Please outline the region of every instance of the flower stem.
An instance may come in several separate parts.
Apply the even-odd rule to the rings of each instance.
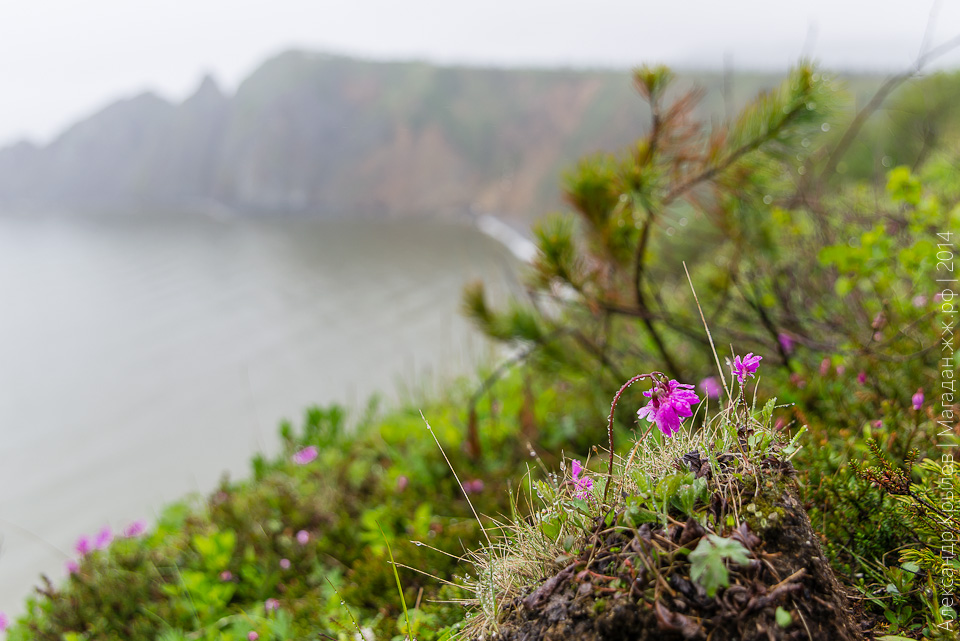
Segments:
[[[662,372],[652,372],[647,374],[643,374],[635,376],[624,383],[614,397],[611,404],[611,409],[608,418],[608,426],[609,448],[610,455],[608,469],[608,478],[604,490],[603,501],[606,502],[610,485],[612,480],[614,459],[614,447],[613,430],[614,414],[616,406],[620,398],[624,391],[637,381],[658,376],[663,376]]]

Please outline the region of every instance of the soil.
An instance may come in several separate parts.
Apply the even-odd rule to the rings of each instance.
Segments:
[[[772,522],[747,519],[724,534],[739,541],[750,551],[751,561],[745,566],[729,565],[731,584],[712,597],[689,576],[690,565],[681,549],[694,550],[706,530],[696,518],[664,529],[646,524],[635,529],[611,528],[593,534],[594,549],[587,549],[568,566],[504,608],[497,634],[492,636],[498,641],[555,641],[566,640],[601,641],[665,641],[697,639],[708,641],[851,641],[863,639],[863,630],[869,627],[843,591],[826,560],[811,524],[797,497],[790,464],[771,460],[760,476],[737,481],[742,507],[753,503],[762,514],[778,513]],[[706,509],[718,515],[730,513],[730,507],[717,492]],[[682,459],[695,472],[700,459],[693,452]],[[791,614],[785,626],[777,622],[778,607]]]

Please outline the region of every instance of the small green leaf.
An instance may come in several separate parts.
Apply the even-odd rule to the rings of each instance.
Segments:
[[[718,587],[729,587],[729,573],[723,561],[728,560],[742,566],[750,561],[747,550],[737,541],[710,534],[702,538],[696,549],[689,556],[691,563],[691,578],[704,587],[710,597],[715,596]]]
[[[778,606],[775,612],[775,616],[777,624],[782,628],[787,628],[792,625],[793,621],[791,614],[786,610],[782,607]]]

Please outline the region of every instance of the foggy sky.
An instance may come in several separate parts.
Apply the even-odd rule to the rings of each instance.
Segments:
[[[726,55],[735,68],[782,70],[804,53],[834,68],[884,71],[905,69],[918,55],[934,0],[883,0],[595,0],[580,2],[561,0],[280,0],[254,2],[246,0],[1,0],[0,12],[0,146],[23,136],[43,143],[72,122],[116,99],[150,89],[174,101],[186,97],[208,71],[229,91],[267,57],[293,47],[379,59],[419,59],[442,63],[512,66],[577,66],[628,67],[644,62],[665,62],[679,67],[720,68]],[[960,33],[960,0],[941,1],[931,44],[942,42]],[[960,51],[943,58],[939,66],[960,66]]]

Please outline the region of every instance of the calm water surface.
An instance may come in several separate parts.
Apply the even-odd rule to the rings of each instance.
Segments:
[[[135,518],[152,518],[163,504],[192,491],[209,492],[224,472],[242,478],[254,451],[276,452],[276,424],[284,416],[297,422],[307,405],[336,401],[357,408],[374,391],[396,398],[413,381],[436,381],[468,370],[489,348],[457,313],[461,286],[481,276],[502,292],[515,288],[515,261],[503,247],[469,227],[434,223],[218,222],[206,219],[35,219],[0,216],[0,609],[15,614],[42,571],[58,582],[76,537],[108,524],[118,531]]]

